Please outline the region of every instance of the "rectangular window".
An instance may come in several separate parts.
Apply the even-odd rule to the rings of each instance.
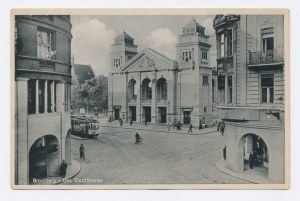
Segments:
[[[56,59],[55,42],[56,44],[55,38],[55,34],[56,33],[43,30],[39,30],[38,28],[37,35],[37,57],[39,58],[52,59]]]
[[[274,75],[272,74],[262,74],[261,77],[261,102],[264,103],[273,103],[274,99]]]
[[[208,58],[208,52],[206,51],[202,51],[202,62],[207,62]]]
[[[208,81],[208,77],[210,76],[206,75],[203,75],[203,81],[202,85],[209,85]]]
[[[183,51],[182,54],[182,60],[185,62],[187,62],[192,60],[192,52],[190,51]]]
[[[113,66],[116,67],[120,67],[121,63],[121,59],[120,58],[117,58],[113,59]]]

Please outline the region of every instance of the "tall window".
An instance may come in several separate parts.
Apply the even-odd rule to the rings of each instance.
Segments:
[[[202,62],[206,62],[208,59],[208,52],[204,50],[202,52]]]
[[[55,34],[56,33],[43,30],[38,30],[37,33],[37,56],[38,58],[55,59],[56,55],[55,46]]]
[[[203,75],[203,81],[202,85],[209,85],[208,80],[208,75]]]
[[[36,111],[35,106],[36,108],[36,80],[29,80],[28,83],[28,114],[34,114]]]
[[[232,56],[233,54],[233,33],[232,29],[229,29],[227,33],[227,56]]]
[[[232,103],[232,76],[228,76],[228,103]]]
[[[225,39],[224,34],[223,32],[220,36],[220,57],[224,57],[225,55]]]
[[[192,51],[182,51],[182,60],[185,62],[191,61],[192,59]]]
[[[215,89],[214,91],[215,86],[214,79],[212,79],[212,101],[214,104],[215,100],[215,95],[214,93]]]
[[[44,113],[45,111],[45,105],[44,107],[45,103],[45,80],[40,80],[38,86],[38,93],[39,109],[39,113]]]
[[[274,75],[272,74],[262,74],[261,77],[261,102],[264,103],[273,103],[274,99]]]
[[[274,28],[270,27],[272,28],[266,28],[261,30],[262,40],[262,49],[263,51],[274,50]]]

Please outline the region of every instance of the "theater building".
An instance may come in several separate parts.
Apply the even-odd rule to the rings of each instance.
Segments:
[[[116,37],[112,46],[111,71],[108,82],[109,90],[109,114],[115,119],[123,118],[127,121],[132,120],[136,122],[163,123],[168,123],[177,121],[187,124],[192,123],[198,126],[199,120],[205,117],[208,122],[214,118],[215,110],[214,111],[216,92],[216,75],[212,76],[212,69],[210,65],[210,49],[209,38],[205,33],[205,29],[193,19],[187,25],[182,28],[182,32],[178,37],[178,42],[175,48],[177,49],[177,59],[173,60],[152,49],[148,48],[138,52],[137,47],[134,43],[134,39],[125,32],[122,33]]]
[[[15,21],[15,80],[14,84],[15,100],[15,184],[22,185],[31,184],[33,178],[41,178],[54,177],[59,175],[59,165],[63,159],[70,164],[71,160],[70,123],[70,97],[71,75],[71,29],[70,16],[41,16],[35,15],[33,16],[16,16]]]
[[[258,171],[262,173],[270,180],[276,182],[284,182],[285,174],[285,94],[284,86],[285,80],[284,45],[284,15],[216,15],[213,24],[215,30],[217,42],[217,64],[218,86],[218,117],[226,121],[225,133],[227,154],[226,161],[227,168],[237,172],[249,171],[249,155],[252,150],[256,158],[255,165],[252,171]]]

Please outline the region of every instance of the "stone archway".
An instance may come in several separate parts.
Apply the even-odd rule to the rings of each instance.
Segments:
[[[54,135],[46,135],[37,139],[32,145],[29,152],[29,183],[33,183],[32,182],[34,178],[39,179],[45,178],[51,176],[58,176],[59,172],[58,173],[59,165],[59,160],[60,154],[59,143],[57,139]]]
[[[265,176],[268,177],[269,165],[269,152],[268,147],[265,141],[259,136],[255,134],[251,133],[247,133],[241,137],[238,144],[237,159],[237,165],[238,169],[240,172],[247,171],[255,171],[260,174]],[[250,169],[249,158],[251,152],[252,152],[253,158],[253,169]]]

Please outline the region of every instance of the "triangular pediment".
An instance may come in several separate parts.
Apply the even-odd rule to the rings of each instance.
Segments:
[[[159,53],[149,48],[148,48],[136,55],[130,60],[126,63],[124,67],[121,71],[124,72],[132,72],[151,71],[156,71],[172,69],[174,68],[174,63],[175,61],[170,59]]]

